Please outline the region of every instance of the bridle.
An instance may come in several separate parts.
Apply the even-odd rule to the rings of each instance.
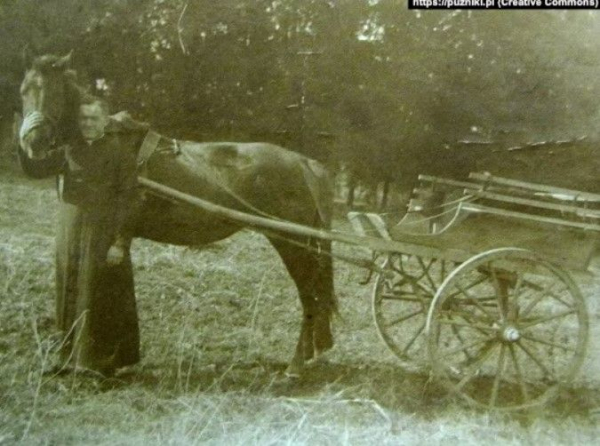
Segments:
[[[42,112],[36,110],[28,113],[24,118],[22,122],[21,126],[19,130],[19,141],[22,148],[24,147],[24,139],[34,130],[46,124],[49,124],[51,128],[52,140],[49,146],[54,146],[56,142],[56,126],[53,120],[44,115]]]
[[[56,145],[59,126],[60,117],[56,118],[43,113],[42,111],[34,110],[26,114],[23,119],[19,132],[19,142],[22,148],[24,147],[24,140],[32,131],[45,125],[49,125],[51,132],[50,148]],[[63,75],[63,82],[66,92],[67,84],[67,78]]]

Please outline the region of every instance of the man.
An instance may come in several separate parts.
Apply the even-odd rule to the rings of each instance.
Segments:
[[[57,325],[63,335],[60,361],[52,371],[79,369],[91,370],[105,376],[112,376],[116,369],[137,363],[139,359],[139,336],[132,269],[129,251],[131,236],[131,221],[138,203],[136,165],[135,155],[119,145],[118,134],[105,132],[109,119],[108,105],[102,100],[94,97],[85,97],[80,106],[79,121],[80,135],[60,152],[54,155],[53,172],[59,174],[58,186],[60,199],[59,220],[56,244]]]

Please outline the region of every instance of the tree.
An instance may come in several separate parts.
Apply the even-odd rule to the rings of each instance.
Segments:
[[[598,136],[596,97],[600,91],[600,82],[595,74],[599,67],[600,41],[596,38],[600,22],[595,15],[565,12],[524,12],[412,11],[395,0],[223,0],[215,3],[189,0],[6,0],[0,7],[0,36],[3,40],[0,62],[0,87],[8,91],[4,107],[18,99],[16,88],[23,72],[19,59],[22,47],[29,42],[41,52],[63,53],[75,49],[75,64],[82,82],[109,98],[115,109],[127,109],[169,136],[205,140],[261,140],[279,143],[335,165],[345,164],[366,180],[412,183],[417,172],[462,176],[493,151],[529,142],[571,139],[581,135]]]

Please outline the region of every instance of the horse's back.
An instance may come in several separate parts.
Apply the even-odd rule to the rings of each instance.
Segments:
[[[241,170],[248,169],[260,170],[269,169],[282,172],[293,170],[305,157],[297,153],[274,144],[259,142],[242,143],[238,142],[206,142],[202,143],[189,141],[179,142],[183,154],[187,154],[203,165],[208,165],[218,169],[222,167]]]
[[[320,163],[274,144],[262,143],[211,142],[171,141],[173,150],[165,156],[165,151],[159,151],[148,161],[148,177],[165,185],[233,209],[251,213],[310,225],[328,223],[331,215],[329,200],[332,188],[325,169]],[[201,210],[151,197],[145,207],[144,224],[147,238],[179,244],[200,244],[221,239],[239,230],[241,226],[234,222],[224,222]]]
[[[262,211],[284,219],[310,224],[315,220],[313,215],[307,215],[307,209],[319,210],[326,221],[330,221],[330,215],[324,203],[333,197],[330,193],[333,189],[328,173],[322,164],[295,152],[270,143],[240,143],[230,142],[198,143],[188,142],[182,148],[194,160],[197,174],[216,174],[212,179],[214,185],[221,189],[226,185],[237,195],[252,203]],[[236,208],[236,203],[230,203]]]

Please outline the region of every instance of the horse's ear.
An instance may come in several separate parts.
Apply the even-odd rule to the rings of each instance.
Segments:
[[[62,57],[55,62],[53,63],[52,67],[54,68],[61,69],[65,69],[69,67],[71,62],[73,51],[71,50],[66,56]]]
[[[65,69],[64,75],[67,79],[74,83],[76,83],[78,79],[78,76],[76,71],[71,69],[67,69],[66,71]]]
[[[29,44],[26,44],[23,49],[22,54],[23,60],[25,67],[25,68],[29,68],[32,66],[35,56]]]

